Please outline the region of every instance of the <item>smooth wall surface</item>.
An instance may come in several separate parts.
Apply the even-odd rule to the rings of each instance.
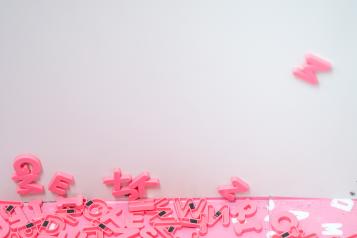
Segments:
[[[317,0],[290,1],[282,0],[256,1],[138,1],[0,1],[0,199],[18,198],[15,184],[11,181],[12,163],[15,156],[22,153],[34,153],[41,158],[44,169],[40,182],[47,185],[52,175],[57,171],[72,173],[77,181],[70,193],[111,198],[111,190],[102,184],[102,177],[110,175],[115,166],[133,174],[146,170],[161,179],[162,189],[150,193],[157,196],[216,196],[216,186],[227,183],[232,175],[241,176],[249,182],[252,188],[251,195],[268,195],[326,197],[345,197],[357,189],[357,5],[357,1]],[[291,73],[293,68],[303,63],[306,52],[319,54],[334,63],[333,73],[319,74],[320,86],[313,87],[294,78]],[[44,199],[53,199],[52,195],[47,191]]]

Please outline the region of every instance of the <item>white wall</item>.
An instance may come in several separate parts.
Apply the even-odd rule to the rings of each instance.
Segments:
[[[70,193],[83,193],[88,196],[103,196],[110,198],[110,190],[101,184],[102,177],[109,175],[116,166],[134,174],[147,170],[161,179],[162,189],[151,194],[175,196],[216,196],[216,186],[227,183],[231,175],[241,176],[249,182],[252,188],[251,195],[313,196],[320,197],[349,196],[349,192],[357,189],[357,26],[357,1],[319,0],[288,1],[284,0],[256,1],[143,1],[10,1],[0,0],[0,197],[4,199],[18,198],[15,185],[11,180],[13,158],[18,154],[29,152],[36,154],[41,158],[45,170],[40,182],[47,184],[55,171],[65,171],[75,175],[76,185]],[[297,80],[291,74],[292,68],[302,63],[306,52],[314,52],[332,61],[334,66],[333,73],[319,75],[320,87],[314,87]],[[44,198],[52,199],[48,191]]]

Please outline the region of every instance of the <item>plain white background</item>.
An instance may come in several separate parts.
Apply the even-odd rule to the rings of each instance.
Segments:
[[[22,153],[34,153],[41,159],[44,169],[40,182],[46,185],[57,170],[75,175],[76,183],[69,194],[82,193],[87,196],[101,196],[111,199],[111,190],[102,184],[102,178],[109,175],[116,166],[133,175],[145,170],[161,180],[161,189],[150,193],[156,196],[217,196],[216,187],[229,182],[230,175],[240,176],[249,182],[252,188],[250,195],[271,195],[325,197],[345,197],[357,189],[357,46],[357,1],[315,0],[292,1],[280,0],[258,1],[143,1],[12,1],[0,0],[0,199],[18,198],[15,184],[11,181],[12,163],[15,156]],[[334,67],[332,73],[319,75],[320,86],[313,87],[294,78],[291,73],[293,68],[302,63],[306,52],[313,52],[331,61]],[[43,199],[53,199],[52,195],[47,191]]]

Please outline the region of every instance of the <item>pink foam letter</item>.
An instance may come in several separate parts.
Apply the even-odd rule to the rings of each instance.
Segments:
[[[57,172],[49,184],[49,190],[54,193],[61,196],[66,196],[67,194],[67,190],[69,190],[70,184],[71,186],[74,182],[74,177],[71,175],[60,172]]]
[[[27,154],[25,155],[20,155],[16,157],[13,165],[15,172],[12,178],[18,185],[17,193],[21,195],[36,194],[43,193],[44,189],[42,185],[35,182],[39,180],[40,175],[42,172],[42,166],[40,160],[36,156]]]

